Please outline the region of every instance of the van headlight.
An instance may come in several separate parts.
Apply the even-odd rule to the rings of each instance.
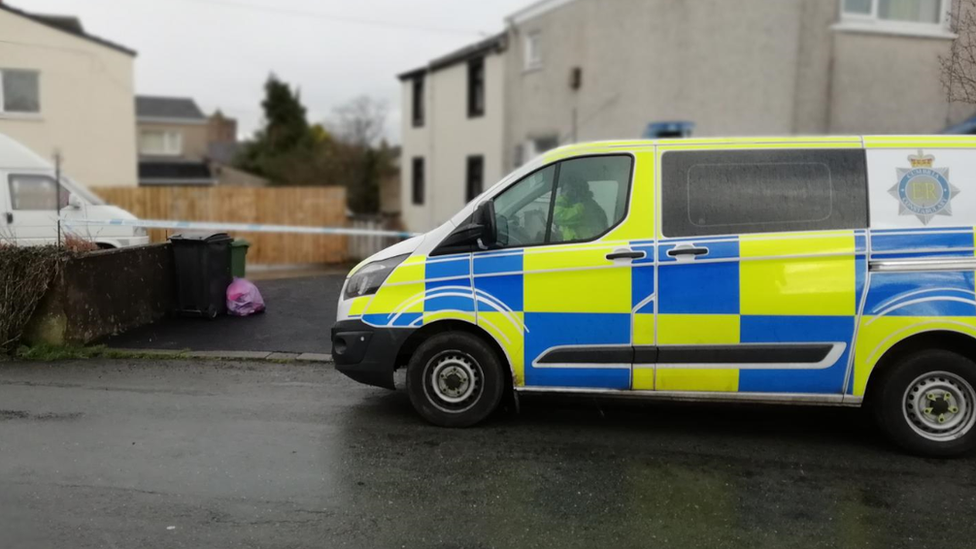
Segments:
[[[409,255],[409,254],[399,256],[383,260],[370,263],[359,269],[356,273],[351,276],[346,285],[344,297],[348,299],[375,294],[379,288],[389,276]]]
[[[141,227],[135,227],[134,230],[134,236],[139,237],[144,237],[148,236],[148,229]]]

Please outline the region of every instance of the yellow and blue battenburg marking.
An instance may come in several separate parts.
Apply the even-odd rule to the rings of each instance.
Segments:
[[[736,346],[824,344],[842,350],[831,363],[778,363],[734,364],[716,356],[716,362],[696,365],[658,363],[654,389],[661,391],[702,391],[837,394],[843,389],[854,333],[856,313],[867,274],[865,231],[844,231],[831,233],[777,234],[719,238],[661,240],[659,251],[659,275],[658,344],[663,353],[670,346],[691,346],[726,350]],[[668,254],[677,247],[691,243],[709,250],[704,259],[681,263]]]
[[[950,331],[976,338],[976,278],[973,271],[933,271],[924,272],[872,272],[869,290],[859,325],[856,355],[852,381],[847,389],[850,394],[860,396],[864,394],[871,372],[885,352],[908,337],[929,331]],[[871,235],[871,260],[878,261],[905,259],[928,260],[974,257],[974,232],[972,227],[957,228],[874,230]]]
[[[441,320],[452,319],[476,324],[492,335],[505,352],[519,386],[684,391],[863,395],[870,373],[884,352],[911,335],[933,330],[949,330],[976,337],[976,276],[973,271],[873,272],[868,275],[868,260],[902,259],[973,258],[975,232],[972,227],[949,229],[874,230],[870,236],[870,259],[867,230],[858,231],[646,241],[492,252],[436,258],[410,258],[397,268],[375,296],[355,299],[352,312],[371,325],[411,329]],[[775,364],[670,363],[654,360],[645,362],[641,349],[656,349],[664,357],[669,349],[801,344],[829,344],[840,350],[826,363]],[[633,347],[632,362],[589,364],[546,364],[539,359],[556,348],[590,346],[603,350]],[[613,265],[597,259],[622,246],[647,254],[629,264]],[[691,244],[709,249],[706,258],[682,263],[668,252]]]

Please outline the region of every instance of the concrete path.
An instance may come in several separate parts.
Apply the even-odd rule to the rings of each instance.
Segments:
[[[109,338],[104,343],[111,347],[130,349],[157,349],[207,351],[247,351],[268,353],[277,352],[296,354],[307,353],[331,353],[330,330],[336,319],[336,305],[345,275],[328,275],[308,278],[267,280],[255,282],[267,305],[267,311],[263,314],[242,318],[226,316],[211,320],[196,318],[171,318]]]
[[[0,363],[0,547],[7,548],[377,548],[535,548],[652,547],[767,548],[820,547],[919,548],[968,547],[976,537],[976,469],[972,458],[949,461],[922,460],[902,455],[883,441],[857,410],[675,405],[635,406],[589,400],[523,399],[521,416],[501,415],[482,427],[465,430],[437,429],[419,420],[405,395],[356,385],[328,367],[292,364],[91,361],[49,365]]]

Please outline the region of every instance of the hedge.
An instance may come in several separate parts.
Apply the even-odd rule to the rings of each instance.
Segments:
[[[26,325],[51,284],[59,274],[66,260],[72,252],[53,246],[24,247],[0,244],[0,354],[11,351],[16,347]]]

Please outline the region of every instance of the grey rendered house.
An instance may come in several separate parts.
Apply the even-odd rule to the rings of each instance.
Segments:
[[[545,150],[570,142],[642,137],[649,127],[657,131],[692,131],[695,136],[745,135],[934,133],[965,118],[971,109],[948,103],[940,78],[939,56],[947,54],[955,37],[949,30],[950,14],[959,0],[544,0],[508,17],[505,31],[484,54],[487,63],[503,65],[501,74],[488,72],[479,86],[503,90],[485,116],[499,118],[485,125],[501,128],[500,142],[484,143],[481,154],[487,173],[503,174]],[[465,107],[464,97],[478,81],[460,75],[480,59],[471,51],[447,67],[437,63],[402,75],[404,103],[403,205],[407,227],[419,231],[437,225],[462,206],[468,196],[458,190],[469,184],[466,161],[472,151],[454,151],[472,135],[469,120],[455,113]],[[419,136],[413,124],[418,105],[424,107],[427,120],[454,119],[456,126]],[[415,165],[424,169],[420,181],[425,196],[442,197],[434,208],[418,197]],[[486,187],[499,178],[485,177]],[[449,97],[446,82],[454,82]]]

